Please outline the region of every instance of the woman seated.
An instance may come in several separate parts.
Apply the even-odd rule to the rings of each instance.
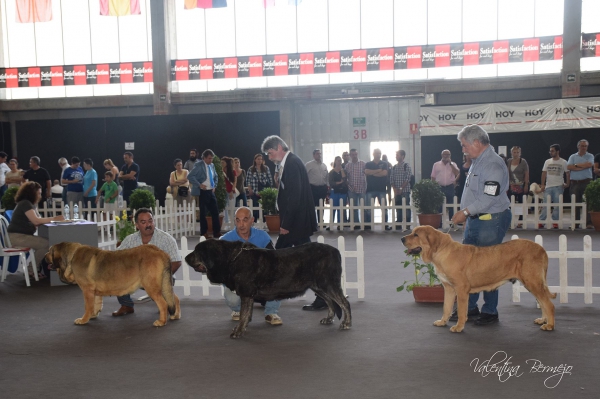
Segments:
[[[52,217],[41,218],[37,210],[37,205],[41,199],[41,187],[39,183],[35,182],[27,182],[22,184],[17,193],[15,199],[16,205],[9,225],[7,229],[12,246],[17,247],[29,247],[35,250],[35,256],[39,272],[43,260],[49,249],[49,244],[48,239],[34,235],[37,230],[37,226],[54,221],[59,221],[64,220],[63,215]]]

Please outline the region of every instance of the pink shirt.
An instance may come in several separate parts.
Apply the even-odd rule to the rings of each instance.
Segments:
[[[441,160],[435,163],[434,163],[431,175],[432,179],[433,178],[442,186],[446,186],[450,185],[454,183],[456,178],[454,173],[452,170],[451,163],[457,169],[457,165],[453,162],[446,164],[444,164]]]

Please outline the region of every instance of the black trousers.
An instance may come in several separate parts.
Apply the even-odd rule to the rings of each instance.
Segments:
[[[314,203],[315,207],[319,206],[319,200],[322,199],[324,200],[327,196],[328,190],[327,191],[328,186],[324,185],[320,186],[310,185]],[[319,211],[317,211],[317,214],[319,221],[321,216]]]
[[[208,227],[206,219],[207,213],[207,209],[212,215],[213,237],[219,237],[221,228],[219,221],[219,209],[218,209],[216,197],[212,190],[200,190],[199,202],[200,212],[200,219],[201,235],[207,234]]]

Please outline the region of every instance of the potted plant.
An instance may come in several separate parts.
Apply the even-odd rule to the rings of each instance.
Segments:
[[[435,181],[428,179],[423,179],[414,185],[412,189],[412,200],[413,204],[418,210],[419,225],[428,225],[438,229],[441,225],[442,219],[442,214],[439,212],[444,202],[444,195],[439,184]]]
[[[586,205],[587,210],[590,214],[591,221],[596,231],[600,231],[600,180],[594,180],[589,183],[586,188],[584,194]],[[585,214],[581,217],[585,219]]]
[[[222,226],[224,217],[223,210],[224,212],[227,202],[227,196],[225,178],[223,174],[223,170],[221,165],[221,161],[219,157],[215,155],[213,159],[213,163],[218,179],[217,185],[214,192],[216,199],[218,208],[220,212],[218,216],[220,225]],[[212,235],[212,214],[209,210],[209,213],[206,218],[208,227],[207,234]]]
[[[132,219],[134,217],[129,218],[126,210],[123,210],[121,217],[115,215],[116,227],[116,232],[118,241],[117,244],[117,248],[121,243],[127,236],[136,232],[136,228],[134,223]]]
[[[415,280],[407,285],[410,281],[405,281],[401,286],[397,287],[397,292],[403,291],[405,288],[408,293],[412,291],[416,302],[425,302],[444,303],[444,289],[435,271],[435,266],[431,263],[421,263],[419,260],[421,255],[410,255],[405,249],[405,253],[411,257],[403,262],[403,267],[406,268],[410,266],[414,267]]]
[[[280,218],[277,211],[276,205],[278,190],[274,188],[266,188],[259,192],[260,197],[259,202],[263,210],[263,212],[269,231],[273,233],[278,233],[280,230]]]
[[[141,208],[145,208],[152,209],[156,206],[156,200],[154,196],[150,191],[142,189],[135,189],[131,194],[129,198],[129,203],[127,204],[130,210],[136,210]]]

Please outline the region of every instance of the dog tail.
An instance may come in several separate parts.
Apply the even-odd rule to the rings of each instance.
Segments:
[[[172,283],[172,276],[171,269],[170,260],[167,260],[167,263],[163,271],[162,282],[162,293],[163,297],[167,303],[168,307],[168,311],[171,316],[175,314],[176,309],[176,305],[174,295]]]

